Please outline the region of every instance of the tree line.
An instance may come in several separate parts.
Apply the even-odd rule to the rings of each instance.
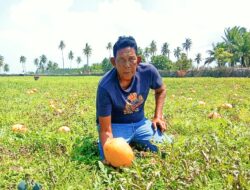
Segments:
[[[4,62],[4,58],[1,54],[0,57],[0,74],[1,72],[2,67],[4,72],[9,72],[9,65],[8,64]]]
[[[167,42],[163,43],[160,50],[161,53],[157,55],[157,45],[156,41],[152,40],[148,47],[142,48],[138,46],[138,53],[142,58],[142,62],[149,62],[154,65],[158,70],[187,70],[194,67],[192,63],[196,63],[198,69],[215,62],[216,67],[233,67],[237,66],[244,67],[250,67],[250,33],[245,27],[235,26],[224,29],[223,41],[212,45],[212,49],[207,51],[209,56],[203,59],[201,53],[197,53],[194,59],[189,58],[189,53],[192,46],[192,41],[190,38],[186,38],[182,44],[171,51]],[[80,67],[81,72],[106,72],[112,68],[109,58],[111,57],[113,46],[111,42],[108,42],[106,48],[109,52],[109,56],[104,58],[101,63],[89,65],[89,60],[92,54],[92,48],[89,43],[86,43],[82,51],[82,53],[86,56],[87,62]],[[48,59],[44,54],[39,57],[34,59],[33,63],[36,67],[36,73],[43,73],[47,71],[55,71],[59,69],[59,64]],[[68,53],[68,58],[70,65],[69,69],[73,69],[72,66],[74,60],[77,64],[77,69],[82,62],[81,56],[75,56],[71,49]],[[62,61],[62,66],[61,70],[65,70],[64,51],[66,46],[63,40],[61,40],[58,47],[61,51]],[[4,57],[0,55],[0,73],[3,66],[5,72],[9,72],[9,65],[4,62]],[[27,58],[22,55],[19,61],[22,65],[23,73],[26,73],[25,65]],[[177,61],[172,61],[169,57],[172,52]],[[201,64],[203,60],[203,64]]]

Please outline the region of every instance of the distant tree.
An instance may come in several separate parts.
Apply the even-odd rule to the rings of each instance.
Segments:
[[[76,60],[77,64],[77,68],[78,66],[78,64],[79,66],[82,61],[81,57],[79,55]]]
[[[141,57],[141,62],[145,62],[146,61],[145,57],[143,53],[143,49],[142,48],[138,46],[137,49],[137,55]]]
[[[103,69],[102,71],[102,64],[98,63],[95,63],[91,65],[91,72],[96,73],[102,73]]]
[[[188,52],[191,48],[192,42],[190,38],[186,38],[184,43],[182,44],[183,48],[186,52],[188,58]]]
[[[152,64],[159,70],[163,70],[167,69],[170,70],[171,68],[171,62],[166,56],[162,55],[158,55],[156,56],[152,56],[151,61]]]
[[[166,41],[165,44],[164,42],[161,50],[162,55],[167,56],[169,60],[170,50],[169,49],[169,45]]]
[[[4,65],[4,58],[1,54],[0,56],[0,74],[1,72],[1,67],[5,66]]]
[[[46,70],[54,71],[54,70],[58,69],[58,64],[54,62],[53,62],[50,60],[49,59]]]
[[[87,59],[87,66],[89,66],[89,57],[91,56],[92,52],[92,50],[89,44],[87,42],[85,45],[85,49],[84,47],[83,52]]]
[[[181,53],[181,48],[180,47],[176,47],[178,48],[174,49],[174,55],[177,59],[178,60],[179,60]]]
[[[53,66],[53,62],[50,60],[49,60],[47,65],[46,70],[52,70]]]
[[[215,58],[217,61],[218,67],[226,66],[226,63],[229,63],[230,64],[231,59],[233,55],[234,54],[229,53],[229,52],[224,50],[224,48],[217,48],[215,51]]]
[[[8,64],[4,64],[4,72],[9,72],[9,65]]]
[[[20,63],[22,64],[23,72],[24,73],[25,73],[25,69],[26,57],[25,56],[21,56],[20,59]]]
[[[106,49],[109,51],[109,57],[111,57],[111,51],[113,47],[111,42],[108,42]]]
[[[37,67],[36,74],[38,72],[39,68],[39,59],[37,58],[35,58],[33,62],[35,63],[33,64]]]
[[[105,73],[113,68],[112,63],[111,65],[110,59],[106,58],[104,58],[101,64],[102,65],[102,69]]]
[[[4,62],[4,58],[1,54],[0,57],[0,63]]]
[[[216,44],[212,44],[212,50],[208,50],[207,52],[209,55],[209,57],[205,58],[204,66],[208,64],[210,64],[214,62],[216,62],[219,67],[221,66],[220,64],[222,63],[218,63],[217,57],[218,59],[218,53],[220,53],[216,50],[219,48],[222,48],[224,51],[226,48],[226,44],[223,42],[219,42],[215,45]],[[216,54],[217,51],[217,56]]]
[[[187,55],[185,53],[181,53],[180,57],[181,58],[177,60],[175,66],[176,64],[177,69],[180,70],[186,70],[190,68],[191,68],[192,64],[192,60],[190,59],[188,59]]]
[[[74,57],[74,55],[72,51],[70,51],[68,55],[68,59],[70,60],[70,69],[72,65],[72,61]]]
[[[197,69],[199,69],[199,65],[202,59],[201,57],[201,53],[198,53],[195,58],[195,60],[197,64]]]
[[[83,73],[87,73],[91,72],[91,67],[86,64],[84,64],[83,69]]]
[[[58,63],[54,62],[53,63],[52,67],[54,71],[55,70],[59,68],[59,67]]]
[[[150,52],[152,56],[154,56],[157,50],[157,46],[155,41],[153,40],[150,44]]]
[[[65,47],[65,45],[63,41],[61,40],[58,48],[61,49],[62,55],[63,68],[64,70],[64,59],[63,50]]]
[[[226,45],[226,47],[223,47],[225,51],[227,51],[232,54],[231,61],[230,61],[231,66],[235,66],[238,61],[240,63],[242,67],[249,67],[250,65],[250,32],[247,31],[246,28],[237,26],[232,27],[234,28],[226,28],[224,31],[225,37],[223,37],[223,39]]]
[[[44,71],[46,67],[47,58],[43,53],[40,57],[39,68],[43,71]]]
[[[148,47],[147,46],[144,50],[143,54],[147,62],[148,62],[148,59],[150,55],[150,48]]]

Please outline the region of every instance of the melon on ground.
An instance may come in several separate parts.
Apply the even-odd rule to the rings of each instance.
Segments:
[[[63,126],[59,128],[58,131],[61,132],[67,132],[65,133],[70,132],[70,128],[66,126]]]
[[[28,130],[25,125],[21,124],[16,124],[12,126],[12,131],[15,132],[21,132],[22,133],[27,131]]]
[[[108,139],[104,145],[103,150],[104,148],[104,152],[105,158],[112,166],[117,167],[124,167],[131,166],[134,159],[134,154],[132,149],[128,143],[122,138],[111,138],[113,139]]]

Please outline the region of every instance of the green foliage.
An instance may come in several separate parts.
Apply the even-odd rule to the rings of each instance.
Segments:
[[[143,53],[143,49],[139,47],[138,47],[137,51],[137,55],[141,57],[141,62],[146,62],[146,59]]]
[[[173,144],[164,143],[159,146],[160,151],[157,155],[149,152],[139,152],[135,150],[136,158],[132,167],[116,169],[102,164],[98,159],[97,142],[98,138],[95,120],[95,97],[97,85],[101,77],[46,77],[42,76],[36,81],[31,77],[0,77],[0,106],[0,122],[0,189],[17,189],[17,185],[28,176],[44,189],[151,189],[155,190],[176,189],[248,189],[250,185],[249,174],[249,162],[250,142],[249,138],[250,112],[250,81],[246,78],[183,78],[179,79],[173,78],[164,78],[163,82],[168,88],[166,102],[163,110],[164,116],[168,124],[167,135],[171,134],[175,137]],[[151,91],[145,105],[145,113],[147,118],[151,118],[154,114],[154,93]],[[23,123],[28,129],[27,133],[21,134],[15,133],[11,131],[12,124]],[[218,119],[208,119],[208,114],[213,111],[217,112],[223,117]],[[72,130],[68,133],[59,133],[58,128],[66,125]],[[230,109],[223,109],[220,105],[224,103],[229,103],[234,106]],[[28,95],[27,91],[34,88],[38,90],[34,93]],[[205,105],[198,104],[200,100],[205,101]],[[62,112],[55,110],[60,108]]]
[[[171,62],[166,56],[162,55],[158,55],[156,56],[152,56],[151,59],[151,63],[159,70],[170,70],[172,66],[172,63]]]
[[[96,73],[102,73],[103,72],[102,68],[102,64],[96,63],[95,63],[91,65],[91,70],[90,68],[91,72]]]
[[[4,72],[9,72],[9,65],[8,64],[4,64]]]
[[[175,68],[178,70],[187,70],[192,67],[192,60],[187,58],[187,55],[185,53],[181,53],[180,59],[177,60],[175,64]]]
[[[219,67],[227,65],[225,64],[228,63],[229,63],[231,59],[232,56],[234,56],[230,53],[224,50],[224,48],[217,48],[215,51],[215,59],[217,60],[218,64]]]
[[[54,63],[51,61],[49,61],[47,65],[46,71],[47,70],[54,70],[58,69],[58,64],[54,62]]]
[[[216,61],[219,67],[225,65],[225,63],[229,63],[229,66],[235,67],[238,63],[243,67],[249,67],[250,65],[250,32],[245,29],[247,28],[236,26],[235,26],[231,28],[226,28],[224,31],[224,37],[222,37],[224,41],[220,42],[215,45],[213,45],[213,49],[208,51],[210,57],[206,58],[205,64],[208,63],[212,63],[210,62]]]
[[[112,69],[113,67],[109,59],[108,58],[104,58],[101,64],[102,70],[102,71],[106,73],[108,71]]]

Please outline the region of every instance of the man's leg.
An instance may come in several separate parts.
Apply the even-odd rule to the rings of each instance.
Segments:
[[[158,143],[167,142],[172,143],[172,139],[166,135],[164,134],[158,129],[155,131],[152,126],[152,122],[149,120],[146,119],[142,121],[137,123],[136,122],[136,127],[135,134],[132,140],[132,142],[139,146],[141,148],[145,150],[149,150],[153,152],[157,152],[158,151],[158,147],[155,145]]]
[[[112,128],[113,138],[116,138],[121,137],[125,139],[127,143],[128,142],[129,143],[133,137],[134,132],[133,129],[133,125],[129,124],[112,124]],[[104,160],[104,155],[103,148],[100,141],[100,126],[98,126],[99,140],[98,146],[100,155],[100,159],[103,160]]]

